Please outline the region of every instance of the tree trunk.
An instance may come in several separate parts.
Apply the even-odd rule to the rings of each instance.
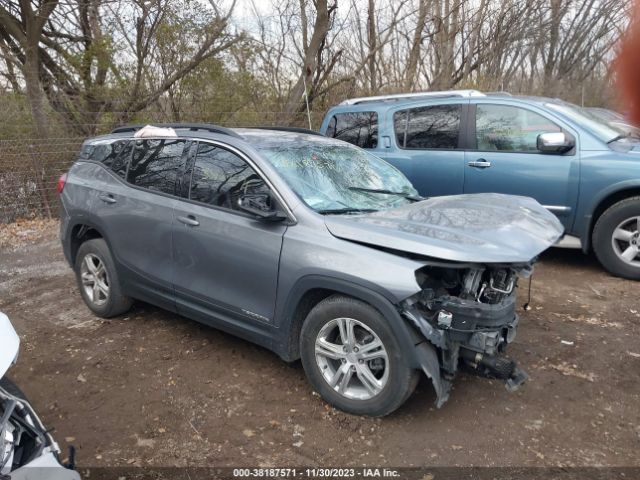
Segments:
[[[369,50],[369,58],[370,90],[371,94],[376,94],[377,88],[376,56],[377,44],[377,40],[375,18],[375,0],[369,0],[368,5],[367,27]]]
[[[410,91],[414,90],[416,79],[418,63],[420,59],[422,47],[422,36],[426,23],[427,9],[427,0],[420,0],[418,16],[408,60],[404,82],[404,91]]]
[[[326,0],[317,0],[316,5],[316,18],[313,30],[308,47],[304,53],[304,57],[301,72],[296,82],[290,92],[285,103],[284,111],[290,124],[295,120],[294,115],[303,110],[304,100],[305,87],[312,84],[313,75],[317,68],[319,55],[322,51],[326,37],[329,31],[330,23],[330,15],[335,7],[329,7]]]

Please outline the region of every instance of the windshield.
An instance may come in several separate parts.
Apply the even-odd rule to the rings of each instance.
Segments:
[[[603,142],[610,142],[620,138],[629,137],[631,133],[626,129],[622,127],[605,120],[601,117],[588,110],[569,103],[548,103],[548,107],[566,116],[577,123],[584,128],[588,130]]]
[[[406,177],[394,167],[381,159],[356,147],[318,142],[310,142],[298,144],[284,144],[277,147],[272,146],[260,150],[290,186],[309,207],[321,213],[334,213],[382,210],[406,204],[416,199],[418,193]]]

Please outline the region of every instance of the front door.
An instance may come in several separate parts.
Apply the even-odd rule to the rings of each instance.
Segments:
[[[566,228],[571,228],[578,193],[579,163],[578,147],[565,154],[551,154],[539,152],[537,148],[537,136],[542,133],[563,131],[562,127],[541,114],[525,108],[501,104],[479,103],[470,109],[472,140],[471,148],[466,151],[464,193],[483,193],[490,192],[533,197],[550,211],[557,215]]]
[[[175,261],[174,285],[179,312],[222,327],[249,329],[259,329],[271,324],[274,314],[280,254],[286,224],[263,221],[238,209],[238,200],[241,195],[268,192],[268,187],[260,176],[242,156],[217,144],[199,142],[194,164],[187,173],[188,191],[186,199],[180,202],[174,211],[173,230],[173,254]]]

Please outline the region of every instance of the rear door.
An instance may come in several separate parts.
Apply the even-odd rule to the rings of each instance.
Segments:
[[[464,154],[461,134],[467,109],[467,100],[456,102],[450,102],[392,109],[388,111],[382,141],[385,153],[383,158],[395,166],[407,176],[421,195],[429,197],[462,193],[464,182]]]
[[[491,192],[527,196],[535,198],[538,202],[557,215],[566,228],[571,228],[578,193],[579,177],[579,146],[564,154],[551,154],[539,152],[537,148],[537,137],[540,133],[565,131],[578,140],[576,134],[542,112],[529,108],[501,103],[475,101],[470,110],[469,148],[466,153],[464,193],[480,193]]]
[[[173,256],[175,260],[174,282],[179,311],[207,322],[236,329],[262,329],[271,325],[275,304],[281,246],[287,226],[284,222],[267,222],[238,209],[238,200],[241,195],[270,192],[268,184],[243,154],[221,144],[201,142],[195,148],[195,159],[190,160],[186,177],[186,198],[175,207],[173,225]]]
[[[189,143],[184,139],[150,139],[130,141],[126,146],[130,160],[128,165],[115,168],[125,177],[127,184],[115,180],[103,185],[98,193],[99,200],[96,212],[109,236],[112,250],[121,268],[121,279],[134,297],[155,302],[166,308],[175,309],[172,286],[173,268],[171,245],[173,211],[180,186],[177,181],[182,177],[185,166],[184,152]]]

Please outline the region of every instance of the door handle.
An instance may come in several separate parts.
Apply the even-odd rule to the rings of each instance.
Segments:
[[[99,199],[106,203],[111,204],[113,204],[117,202],[117,201],[112,194],[103,193],[98,195]]]
[[[482,169],[491,167],[491,162],[488,161],[484,159],[479,159],[476,161],[472,161],[468,162],[468,166]]]
[[[178,215],[177,220],[184,224],[188,226],[192,226],[194,227],[199,226],[199,221],[197,221],[193,215],[189,215],[187,216],[179,216]]]

